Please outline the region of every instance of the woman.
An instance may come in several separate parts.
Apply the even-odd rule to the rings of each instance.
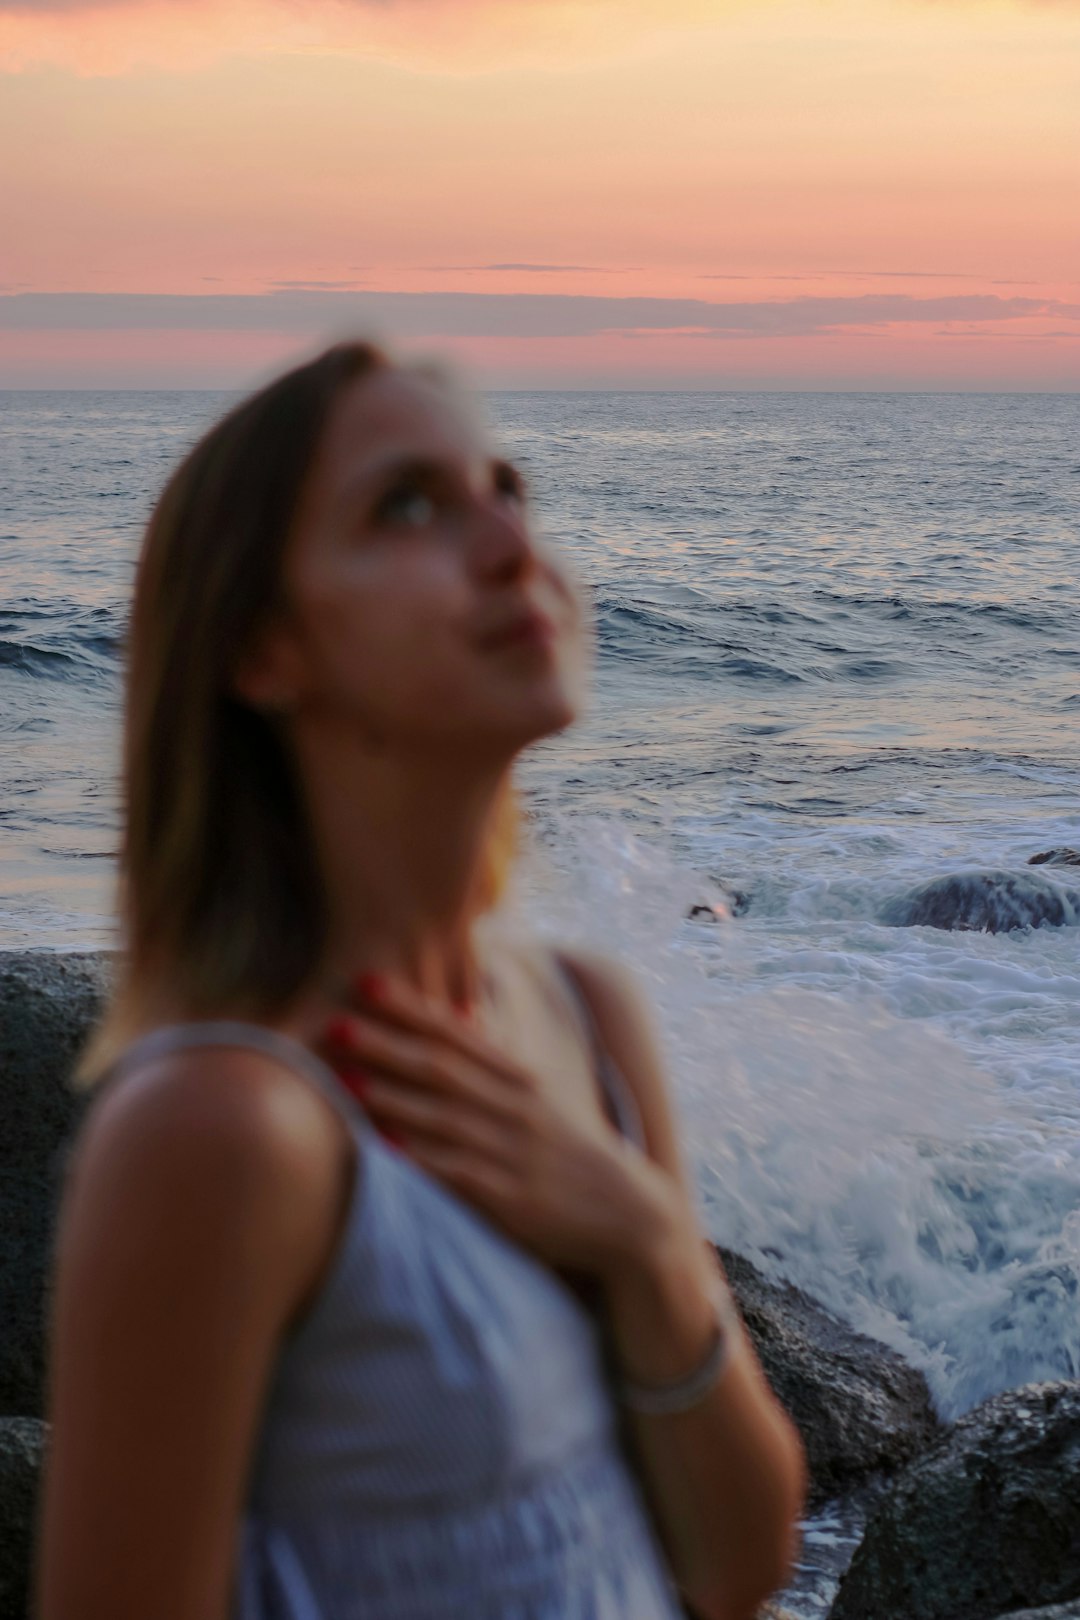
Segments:
[[[696,1222],[653,1039],[637,993],[608,962],[559,956],[486,924],[513,836],[512,761],[522,748],[573,720],[584,675],[580,603],[555,558],[532,535],[520,475],[492,452],[473,411],[442,374],[357,344],[338,346],[244,402],[199,443],[169,482],[150,523],[137,575],[130,644],[122,878],[127,974],[82,1073],[104,1078],[70,1168],[58,1243],[51,1372],[52,1440],[39,1544],[40,1620],[573,1620],[663,1620],[685,1601],[712,1620],[747,1617],[787,1571],[803,1480],[799,1443],[766,1386]]]

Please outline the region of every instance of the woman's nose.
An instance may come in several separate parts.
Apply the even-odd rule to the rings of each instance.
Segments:
[[[502,580],[514,578],[531,567],[534,556],[534,545],[527,520],[519,505],[511,501],[503,494],[494,494],[478,504],[474,522],[472,542],[472,558],[474,567],[485,578]]]

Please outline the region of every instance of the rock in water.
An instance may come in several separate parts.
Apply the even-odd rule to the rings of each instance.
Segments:
[[[881,921],[894,927],[927,926],[948,930],[969,930],[996,933],[1037,926],[1063,926],[1080,924],[1080,896],[1061,888],[1036,874],[976,871],[940,877],[886,903],[881,912]]]
[[[749,1332],[772,1387],[799,1430],[807,1452],[811,1505],[817,1506],[877,1474],[896,1469],[926,1449],[942,1432],[932,1407],[925,1378],[886,1346],[856,1333],[797,1288],[768,1281],[748,1260],[723,1249],[719,1253]]]
[[[45,1276],[60,1173],[62,1146],[71,1134],[81,1111],[81,1101],[67,1084],[75,1059],[103,1005],[109,973],[105,955],[63,955],[39,951],[0,953],[0,1325],[0,1413],[39,1415],[42,1408],[42,1349]]]
[[[1067,847],[1058,847],[1029,857],[1027,865],[1076,866],[1080,866],[1080,851]]]
[[[1000,1617],[1000,1620],[1080,1620],[1080,1597],[1075,1602],[1032,1609],[1010,1611],[1008,1615]],[[988,1620],[998,1620],[998,1617],[988,1617]]]
[[[873,1515],[830,1612],[830,1620],[880,1620],[893,1616],[911,1620],[988,1620],[1025,1607],[1069,1603],[1080,1598],[1080,1382],[1028,1385],[993,1398],[959,1420],[936,1446],[904,1471]]]
[[[46,1426],[33,1418],[0,1418],[0,1616],[12,1620],[27,1615],[30,1595],[31,1571],[37,1490],[46,1437]]]
[[[713,891],[711,896],[691,905],[686,914],[691,919],[714,922],[725,921],[745,915],[750,906],[751,898],[749,894],[736,888],[724,879],[712,877]]]

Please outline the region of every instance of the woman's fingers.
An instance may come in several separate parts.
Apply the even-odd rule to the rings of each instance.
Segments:
[[[439,1042],[484,1068],[498,1074],[515,1086],[528,1085],[529,1075],[490,1042],[458,1012],[416,990],[400,979],[363,973],[354,982],[355,1002],[366,1021],[376,1021],[384,1027],[396,1027]]]
[[[489,1114],[467,1107],[451,1106],[442,1098],[372,1076],[365,1085],[364,1102],[374,1121],[380,1125],[389,1124],[412,1153],[422,1143],[467,1149],[498,1164],[509,1165],[514,1158],[514,1134],[506,1125],[493,1119]]]
[[[369,1071],[383,1071],[425,1091],[470,1102],[508,1120],[520,1111],[520,1103],[526,1087],[509,1085],[504,1071],[495,1072],[481,1063],[427,1035],[411,1032],[369,1019],[353,1016],[335,1019],[325,1033],[325,1044],[332,1058]]]
[[[410,1157],[422,1168],[469,1203],[496,1216],[514,1202],[514,1185],[512,1178],[495,1163],[465,1147],[438,1142],[420,1140],[410,1146]]]

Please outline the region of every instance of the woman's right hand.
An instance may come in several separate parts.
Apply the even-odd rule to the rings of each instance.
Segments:
[[[666,1258],[682,1241],[700,1261],[700,1243],[687,1201],[675,1177],[621,1136],[597,1107],[572,1106],[565,1093],[496,1048],[465,1016],[426,997],[400,979],[365,976],[353,1013],[332,1020],[322,1044],[330,1060],[373,1119],[418,1165],[479,1210],[513,1239],[555,1267],[590,1273],[606,1284],[650,1252]]]

